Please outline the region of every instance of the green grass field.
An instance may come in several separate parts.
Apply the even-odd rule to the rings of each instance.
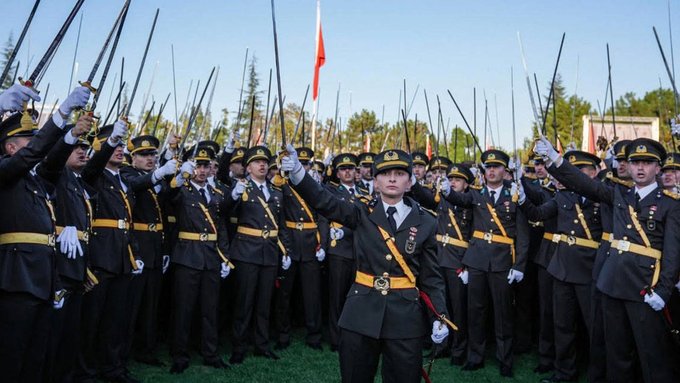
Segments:
[[[243,364],[235,366],[228,370],[217,370],[202,365],[202,358],[194,352],[190,367],[182,375],[170,375],[168,371],[171,363],[165,346],[159,354],[167,367],[151,367],[132,362],[129,367],[133,374],[145,382],[185,382],[192,383],[231,382],[229,383],[251,382],[340,382],[339,366],[337,353],[330,352],[326,344],[323,352],[312,350],[304,345],[302,334],[297,333],[291,346],[287,350],[277,353],[282,357],[277,362],[249,355]],[[448,358],[436,360],[431,372],[432,383],[451,382],[538,382],[547,375],[537,375],[532,371],[536,364],[536,355],[527,354],[515,357],[514,375],[512,379],[503,378],[499,375],[498,366],[493,356],[494,350],[488,349],[485,369],[472,372],[461,371],[459,366],[450,366]],[[229,357],[229,351],[225,347],[221,354],[226,362]],[[380,381],[379,376],[376,381]]]

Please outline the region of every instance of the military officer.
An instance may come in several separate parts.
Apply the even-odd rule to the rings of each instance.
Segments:
[[[375,153],[369,152],[365,152],[358,155],[359,170],[361,177],[360,181],[362,189],[363,189],[366,195],[373,195],[374,191],[374,181],[372,171],[372,167],[375,157]]]
[[[605,321],[605,334],[608,381],[627,381],[635,376],[635,370],[638,360],[644,382],[678,381],[674,367],[674,355],[663,316],[658,312],[665,307],[680,271],[680,237],[668,233],[677,233],[680,228],[680,208],[675,195],[663,190],[658,184],[656,178],[666,157],[666,151],[660,143],[646,138],[638,138],[627,144],[625,150],[629,173],[635,185],[627,189],[602,183],[583,174],[561,157],[543,136],[535,145],[535,152],[552,161],[549,171],[564,184],[587,198],[610,205],[613,213],[613,226],[609,255],[605,260],[597,280],[597,286],[603,294],[602,305]]]
[[[427,166],[429,162],[429,158],[425,153],[417,151],[411,152],[411,156],[413,163],[413,172],[416,178],[416,181],[422,185],[426,183],[425,177],[427,170]]]
[[[229,251],[236,266],[235,273],[236,293],[233,330],[233,348],[230,361],[233,365],[243,363],[247,349],[251,320],[254,326],[255,355],[275,360],[280,358],[269,347],[269,324],[272,295],[278,267],[280,262],[290,262],[291,247],[289,230],[285,224],[282,202],[283,197],[280,189],[267,182],[266,177],[269,170],[270,150],[263,146],[254,146],[246,151],[243,162],[250,179],[237,182],[227,200],[227,205],[238,219],[238,226]]]
[[[436,221],[431,214],[422,210],[414,200],[403,196],[413,183],[411,157],[401,150],[390,150],[376,155],[373,169],[380,196],[368,204],[354,204],[342,200],[307,176],[293,149],[289,147],[289,155],[282,160],[282,169],[290,172],[290,180],[303,199],[328,218],[354,230],[354,241],[357,254],[356,274],[339,322],[341,332],[339,348],[342,379],[346,382],[372,382],[382,353],[382,378],[384,382],[419,382],[421,378],[422,352],[422,339],[428,328],[416,284],[431,298],[432,308],[438,315],[432,326],[432,340],[440,344],[448,334],[444,285],[436,259]]]
[[[452,192],[447,178],[442,181],[442,192],[448,201],[454,205],[472,208],[473,214],[473,231],[471,240],[462,262],[468,269],[468,305],[469,343],[467,361],[462,370],[476,370],[484,366],[485,342],[486,335],[485,318],[488,311],[489,294],[493,306],[497,353],[497,358],[500,363],[500,375],[507,377],[512,376],[513,324],[513,297],[511,285],[522,281],[527,259],[528,243],[528,222],[513,200],[516,186],[508,187],[503,183],[510,156],[498,150],[486,150],[481,157],[485,170],[486,185],[480,190],[471,189],[466,193]]]

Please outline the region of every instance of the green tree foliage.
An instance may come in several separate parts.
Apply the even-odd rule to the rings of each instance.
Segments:
[[[637,98],[634,92],[628,92],[615,101],[615,112],[618,120],[620,116],[646,116],[644,117],[657,116],[660,120],[660,138],[662,142],[671,142],[670,129],[670,119],[674,117],[675,106],[673,93],[671,89],[666,89],[660,88],[655,90],[647,92],[641,98]],[[608,112],[611,114],[611,107]]]
[[[13,40],[13,36],[11,32],[0,55],[0,73],[4,70],[8,63],[9,59],[12,54],[15,45]],[[1,85],[0,83],[0,89],[7,89],[12,85],[12,81],[14,77],[17,70],[18,62],[14,67],[10,69],[5,79]]]

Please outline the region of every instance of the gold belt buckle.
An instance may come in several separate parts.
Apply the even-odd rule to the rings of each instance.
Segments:
[[[300,231],[304,230],[303,229],[303,223],[301,222],[297,222],[295,225],[296,229]]]
[[[148,226],[148,231],[152,232],[156,232],[157,231],[156,224],[154,223],[149,223]]]
[[[374,289],[381,292],[381,294],[386,295],[387,293],[390,289],[390,277],[377,276],[375,277],[374,278],[373,285]]]
[[[56,238],[55,234],[48,234],[47,237],[48,237],[48,241],[47,241],[48,246],[55,247],[56,245]]]
[[[262,238],[265,239],[269,238],[270,234],[270,231],[268,230],[262,230]]]
[[[123,230],[125,230],[126,226],[125,224],[126,224],[125,220],[121,219],[120,218],[117,222],[117,228]]]
[[[492,243],[493,235],[494,234],[490,233],[486,232],[487,233],[484,233],[483,239],[489,243],[490,244]]]
[[[630,242],[621,240],[622,241],[619,241],[617,248],[620,251],[629,251],[630,247]]]
[[[553,234],[552,241],[554,243],[559,243],[561,239],[561,234]]]
[[[573,236],[568,236],[567,238],[567,242],[569,246],[571,246],[575,244],[576,242],[576,238]]]
[[[208,234],[206,233],[200,233],[199,236],[199,241],[204,242],[208,241]]]

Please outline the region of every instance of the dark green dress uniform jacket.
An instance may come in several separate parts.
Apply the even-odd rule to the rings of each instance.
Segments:
[[[418,282],[418,286],[430,296],[434,306],[440,314],[446,315],[446,305],[444,295],[445,286],[437,264],[436,219],[429,213],[421,209],[413,199],[407,198],[403,201],[411,207],[411,211],[394,234],[391,229],[382,204],[378,198],[367,204],[354,204],[341,200],[312,179],[308,174],[304,179],[295,188],[308,203],[322,215],[353,230],[357,270],[372,275],[381,276],[386,273],[393,277],[405,277],[405,273],[393,257],[386,257],[390,252],[377,226],[381,227],[395,237],[395,243]],[[374,338],[393,339],[404,339],[424,336],[430,330],[423,313],[424,307],[416,288],[408,289],[390,290],[386,296],[374,288],[354,283],[350,289],[339,323],[341,328]],[[411,233],[415,242],[415,250],[410,255],[405,249]]]

